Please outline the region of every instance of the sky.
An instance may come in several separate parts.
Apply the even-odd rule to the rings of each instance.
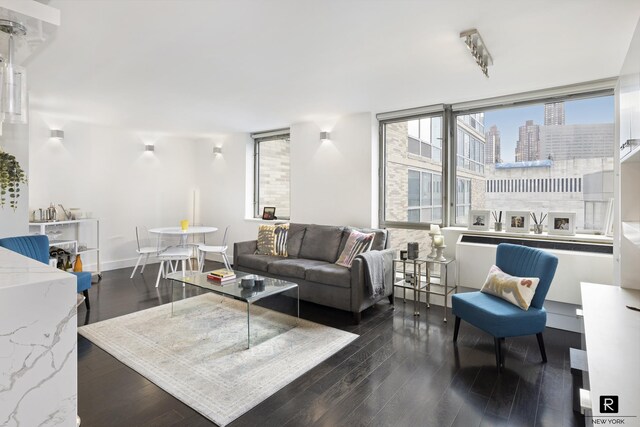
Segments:
[[[515,107],[485,111],[485,132],[493,125],[497,125],[501,138],[501,157],[504,162],[515,162],[515,149],[518,138],[519,126],[524,125],[527,120],[533,120],[535,124],[544,125],[544,104],[536,104],[531,106]],[[605,97],[591,98],[565,102],[565,124],[573,124],[614,123],[614,96],[605,96]]]

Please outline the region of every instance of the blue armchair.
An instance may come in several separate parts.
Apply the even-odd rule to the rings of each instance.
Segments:
[[[28,257],[46,264],[49,264],[49,238],[45,235],[30,235],[28,236],[13,237],[0,239],[0,246]],[[85,304],[88,311],[90,308],[88,290],[91,286],[91,272],[73,272],[77,279],[77,293],[82,292],[85,297]]]
[[[479,291],[452,295],[452,310],[455,317],[455,324],[453,342],[457,341],[461,319],[492,335],[494,339],[496,358],[496,363],[499,373],[504,363],[504,358],[501,345],[506,337],[511,337],[529,335],[536,335],[543,363],[547,361],[542,333],[546,325],[546,313],[543,304],[556,270],[558,262],[557,257],[543,250],[518,245],[502,243],[497,246],[496,265],[503,271],[513,276],[526,277],[536,277],[540,279],[529,309],[525,311],[502,299]]]

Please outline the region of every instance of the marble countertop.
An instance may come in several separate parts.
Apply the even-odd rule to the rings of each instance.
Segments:
[[[0,248],[0,289],[31,285],[34,284],[72,276],[68,273],[49,266],[4,248]]]

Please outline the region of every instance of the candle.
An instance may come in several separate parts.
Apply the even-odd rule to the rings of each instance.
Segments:
[[[430,233],[433,234],[440,234],[440,229],[439,225],[435,224],[431,224],[430,227]]]
[[[433,237],[433,243],[435,247],[440,247],[444,246],[444,236],[440,235],[437,235]]]

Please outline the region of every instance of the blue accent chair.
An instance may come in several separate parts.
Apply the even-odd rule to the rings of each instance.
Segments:
[[[12,237],[0,239],[0,246],[46,264],[49,265],[49,238],[45,235],[31,235],[27,236]],[[85,297],[85,304],[88,311],[90,308],[88,290],[91,286],[91,272],[73,272],[77,279],[77,293],[82,292]]]
[[[536,335],[543,363],[547,361],[542,333],[546,325],[546,313],[543,304],[556,270],[558,262],[557,257],[543,250],[512,244],[502,243],[497,246],[496,264],[501,270],[513,276],[526,277],[536,277],[540,279],[530,306],[526,311],[502,299],[479,291],[452,295],[452,311],[455,316],[455,324],[453,342],[457,341],[461,319],[492,335],[494,339],[497,369],[499,373],[504,363],[504,359],[501,344],[506,337]]]

